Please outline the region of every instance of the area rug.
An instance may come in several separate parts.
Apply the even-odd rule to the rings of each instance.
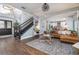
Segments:
[[[75,51],[73,47],[72,48],[72,44],[65,43],[61,42],[57,39],[52,39],[52,44],[51,45],[46,42],[45,40],[36,39],[32,41],[27,43],[26,44],[32,47],[44,52],[50,55],[74,55],[75,53]]]

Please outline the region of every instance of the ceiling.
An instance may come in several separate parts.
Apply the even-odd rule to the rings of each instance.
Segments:
[[[12,3],[9,5],[13,5],[12,6],[22,10],[29,13],[34,15],[39,16],[47,14],[51,16],[51,15],[56,13],[59,12],[64,11],[62,10],[67,10],[72,8],[79,7],[79,3],[48,3],[49,5],[49,10],[47,12],[43,12],[42,9],[42,5],[44,4],[40,3]]]

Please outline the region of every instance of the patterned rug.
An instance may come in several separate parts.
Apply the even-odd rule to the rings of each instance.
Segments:
[[[75,53],[75,51],[73,47],[71,46],[74,44],[70,44],[61,42],[57,39],[52,39],[52,44],[51,45],[49,44],[44,40],[37,39],[32,41],[31,41],[27,43],[26,44],[32,47],[44,52],[49,54],[50,55],[74,55]]]

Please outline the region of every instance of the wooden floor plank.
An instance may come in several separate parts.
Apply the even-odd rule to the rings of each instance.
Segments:
[[[16,40],[12,37],[8,37],[10,38],[0,38],[0,55],[47,55],[47,54],[38,50],[27,45],[25,43],[20,41],[21,40]]]

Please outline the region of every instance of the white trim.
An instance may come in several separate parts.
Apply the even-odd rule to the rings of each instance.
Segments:
[[[35,35],[24,37],[22,38],[21,36],[21,40],[23,40],[34,36],[37,35],[36,33]],[[40,36],[42,34],[40,33],[39,33]]]
[[[4,36],[0,36],[0,38],[2,38],[13,37],[13,35],[2,35]]]
[[[34,36],[27,36],[29,37],[24,37],[20,39],[23,40]]]

